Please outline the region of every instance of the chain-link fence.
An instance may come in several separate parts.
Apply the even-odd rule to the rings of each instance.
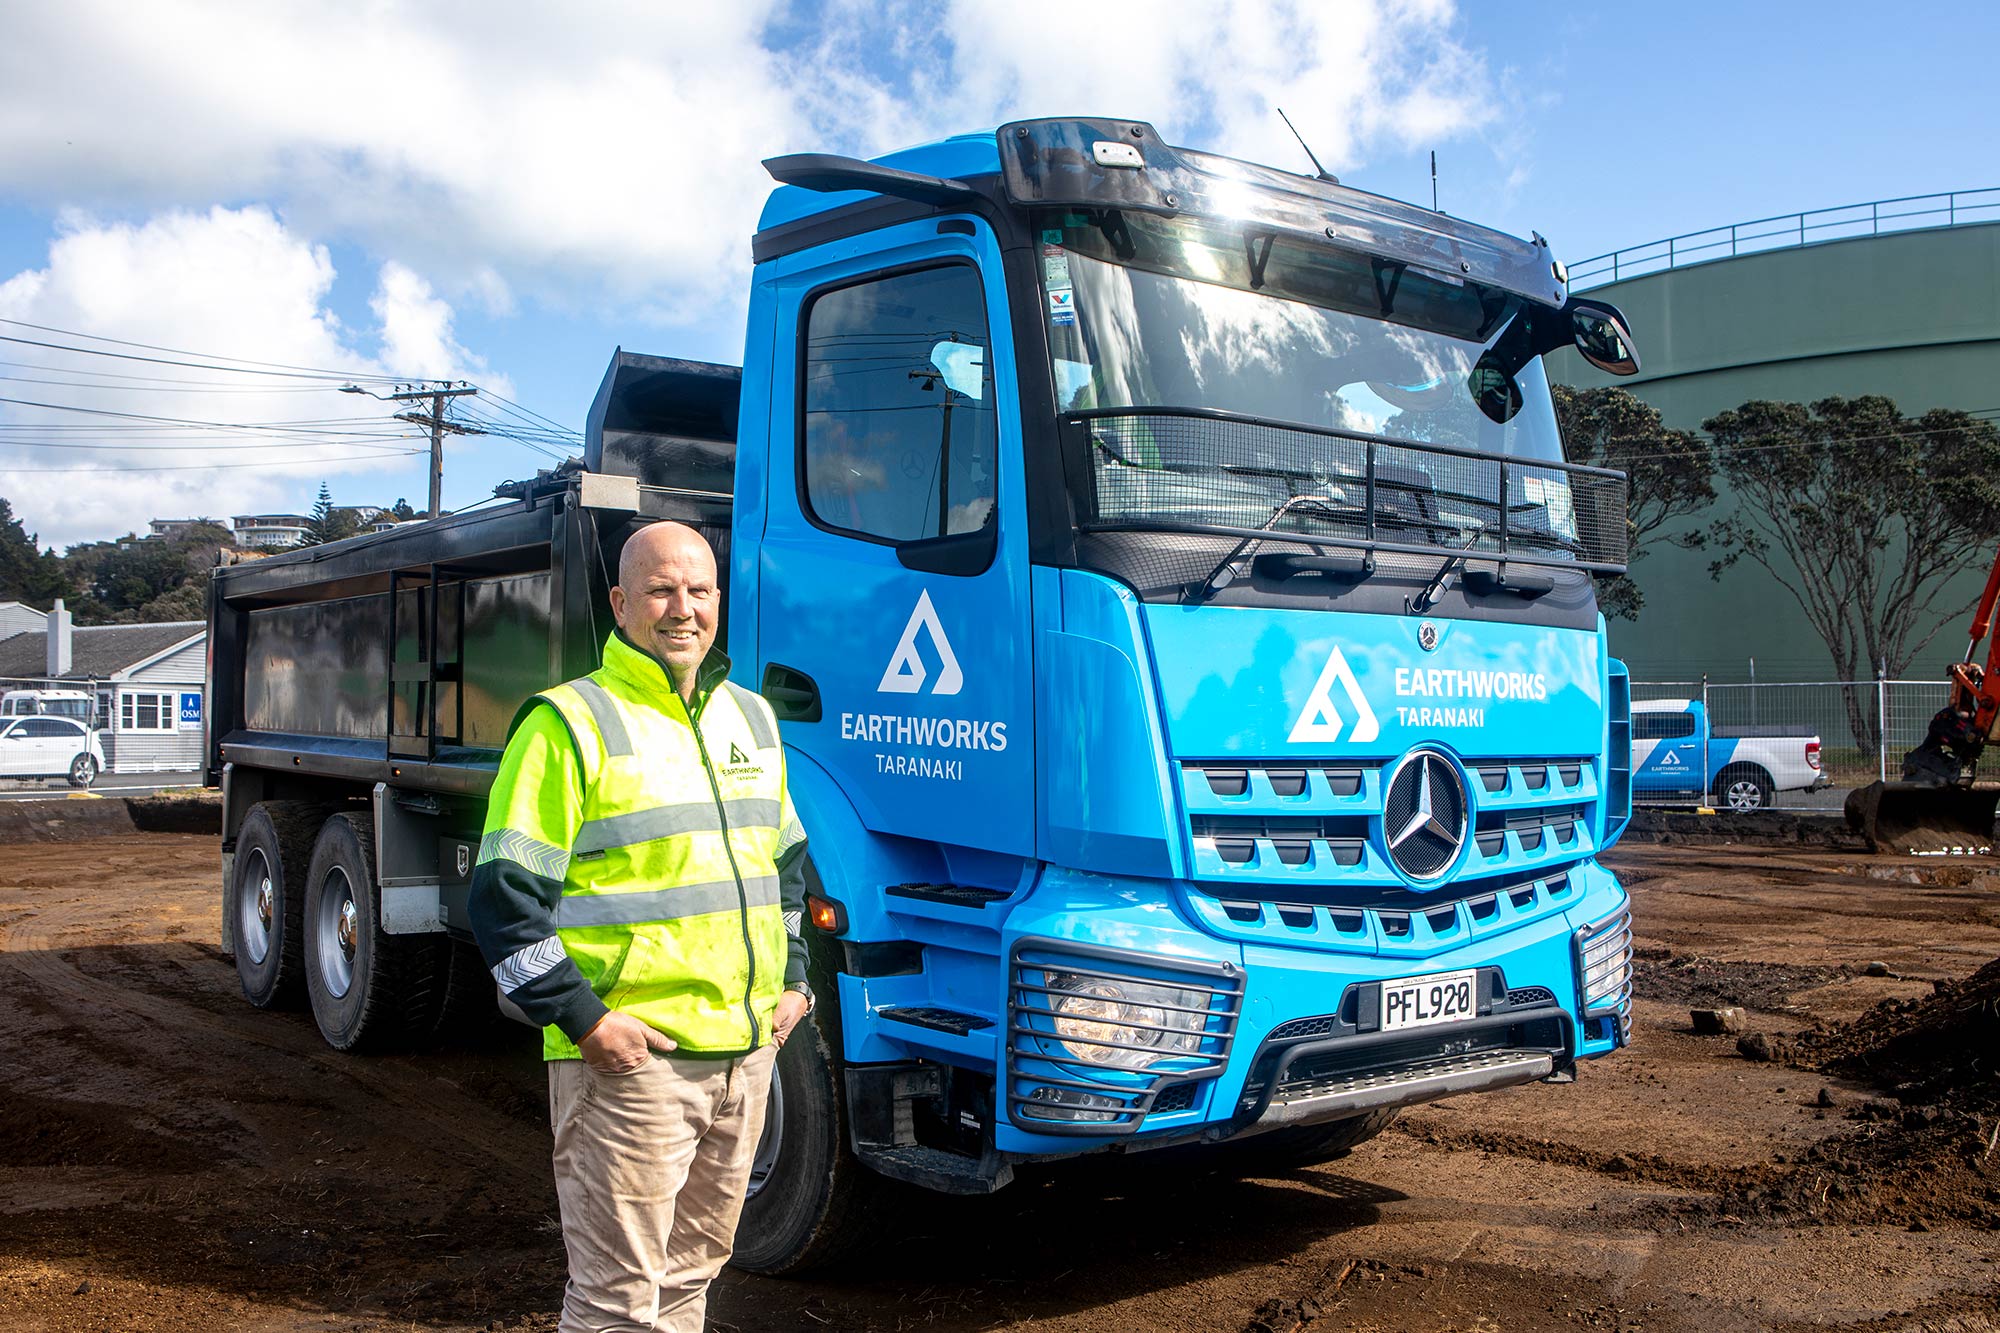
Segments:
[[[1944,681],[1883,681],[1725,684],[1633,681],[1634,800],[1643,803],[1721,802],[1740,808],[1754,804],[1783,809],[1840,809],[1848,790],[1900,774],[1903,755],[1923,741],[1931,718],[1945,706],[1949,689]],[[1710,722],[1705,729],[1694,715],[1691,703],[1701,704]]]

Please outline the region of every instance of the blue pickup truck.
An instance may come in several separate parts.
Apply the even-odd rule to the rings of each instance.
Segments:
[[[1718,805],[1740,813],[1771,807],[1778,792],[1819,790],[1832,784],[1823,770],[1820,737],[1783,727],[1753,726],[1711,727],[1708,710],[1700,700],[1676,699],[1636,702],[1632,707],[1632,769],[1635,798],[1659,800],[1714,800]]]

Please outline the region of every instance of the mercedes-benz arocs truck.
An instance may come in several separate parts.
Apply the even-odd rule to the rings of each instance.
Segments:
[[[1413,1103],[1538,1080],[1562,1081],[1629,1038],[1628,899],[1599,859],[1629,817],[1631,744],[1625,672],[1608,654],[1591,575],[1624,567],[1625,479],[1564,461],[1540,357],[1563,346],[1612,371],[1637,369],[1621,317],[1569,292],[1549,247],[1334,183],[1170,146],[1143,122],[1025,121],[867,161],[815,155],[778,158],[755,249],[742,369],[618,353],[591,410],[584,457],[465,514],[220,569],[212,583],[210,776],[225,789],[225,940],[254,1003],[305,997],[328,1040],[345,1049],[424,1029],[493,986],[467,941],[465,897],[493,767],[526,697],[597,666],[620,544],[639,524],[674,517],[708,534],[726,578],[724,639],[736,680],[771,700],[809,847],[816,1040],[786,1044],[736,1253],[746,1267],[781,1272],[821,1260],[861,1233],[857,1210],[888,1180],[961,1193],[998,1189],[1022,1162],[1180,1144],[1263,1161],[1337,1156]]]

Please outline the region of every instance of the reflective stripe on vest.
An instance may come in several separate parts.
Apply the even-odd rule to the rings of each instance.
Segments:
[[[783,756],[774,719],[759,696],[725,681],[711,691],[696,721],[669,688],[657,663],[615,638],[606,645],[604,669],[538,695],[561,715],[578,747],[586,786],[581,822],[567,852],[533,829],[494,829],[482,841],[481,858],[500,854],[563,884],[554,917],[562,947],[608,1006],[641,1018],[691,1052],[740,1052],[764,1041],[782,987],[787,949],[776,860],[804,836],[784,804]],[[558,1028],[545,1028],[545,1055],[569,1059],[579,1053]]]

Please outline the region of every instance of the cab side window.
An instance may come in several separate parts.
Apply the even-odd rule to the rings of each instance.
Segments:
[[[894,545],[977,531],[995,521],[997,438],[988,324],[978,271],[964,263],[879,277],[822,292],[810,301],[803,324],[803,491],[807,513],[821,526]]]
[[[1696,721],[1692,713],[1635,713],[1632,719],[1634,740],[1684,738],[1694,736],[1696,729]]]

